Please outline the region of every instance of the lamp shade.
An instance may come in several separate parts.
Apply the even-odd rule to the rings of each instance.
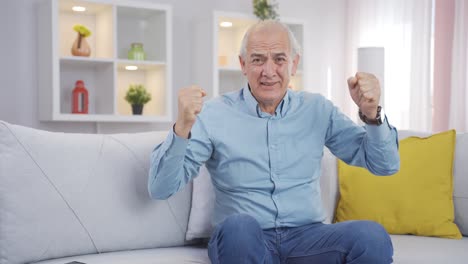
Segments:
[[[359,47],[358,50],[358,66],[357,68],[358,72],[364,72],[371,73],[375,75],[379,81],[381,89],[380,105],[384,108],[384,74],[385,66],[384,68],[385,60],[385,53],[383,47]]]

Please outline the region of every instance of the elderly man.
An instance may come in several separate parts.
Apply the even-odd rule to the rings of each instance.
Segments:
[[[197,174],[201,165],[205,164],[211,175],[216,197],[213,220],[216,227],[208,245],[208,252],[212,263],[373,263],[392,263],[393,248],[389,236],[381,225],[368,221],[352,221],[333,224],[323,224],[324,214],[321,201],[319,179],[321,172],[320,164],[325,146],[346,163],[363,167],[378,175],[390,175],[399,170],[399,159],[396,129],[389,125],[378,104],[381,90],[377,79],[372,74],[359,73],[348,79],[349,90],[353,100],[359,107],[361,117],[366,124],[362,127],[355,124],[321,95],[288,90],[289,79],[295,74],[300,57],[298,45],[293,35],[283,23],[276,21],[264,21],[251,26],[244,37],[239,58],[243,72],[249,83],[242,89],[203,103],[204,90],[194,85],[180,90],[178,100],[178,118],[167,139],[153,151],[148,186],[150,194],[154,199],[166,199],[178,191]]]

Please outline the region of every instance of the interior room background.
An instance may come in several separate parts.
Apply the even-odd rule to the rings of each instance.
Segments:
[[[280,17],[296,18],[305,22],[306,36],[303,47],[308,67],[304,73],[308,79],[308,86],[305,90],[322,94],[330,99],[355,120],[357,110],[348,94],[346,79],[356,71],[357,59],[356,52],[358,47],[377,46],[385,48],[385,106],[390,122],[400,129],[440,131],[455,127],[459,132],[468,131],[468,3],[463,0],[277,0]],[[1,32],[0,53],[2,60],[0,67],[0,119],[12,123],[53,131],[92,133],[131,132],[168,129],[172,122],[158,123],[45,122],[39,120],[38,107],[38,68],[41,64],[37,57],[37,39],[41,29],[37,28],[37,6],[40,0],[2,0],[0,11]],[[193,67],[197,67],[197,61],[193,61],[191,54],[196,51],[191,43],[196,37],[191,29],[193,21],[210,15],[214,10],[252,14],[252,0],[235,1],[229,0],[140,0],[140,1],[172,5],[173,19],[173,55],[173,120],[177,117],[177,89],[194,83]]]

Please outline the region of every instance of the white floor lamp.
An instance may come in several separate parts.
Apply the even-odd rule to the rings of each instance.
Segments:
[[[358,65],[357,70],[360,72],[366,72],[374,74],[378,79],[380,83],[381,91],[380,104],[383,108],[385,103],[384,96],[384,78],[385,66],[384,68],[385,60],[385,53],[383,47],[359,47],[358,50]]]

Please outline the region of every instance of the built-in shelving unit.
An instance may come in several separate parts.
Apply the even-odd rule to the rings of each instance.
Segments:
[[[39,99],[40,120],[49,121],[81,121],[104,122],[164,122],[172,120],[172,55],[172,12],[170,6],[134,1],[84,0],[46,0],[41,2],[38,15]],[[152,100],[145,105],[142,115],[133,115],[130,104],[123,99],[130,84],[143,84],[152,96]],[[76,80],[83,80],[89,95],[89,114],[72,114],[72,93]],[[77,34],[72,27],[77,24],[85,25],[92,33],[86,40],[90,46],[92,54],[88,57],[73,56],[70,51]],[[145,60],[128,60],[128,53],[131,43],[142,43],[146,56]],[[77,6],[85,8],[85,11],[77,12],[72,9]],[[136,66],[137,70],[127,70],[125,66]]]

